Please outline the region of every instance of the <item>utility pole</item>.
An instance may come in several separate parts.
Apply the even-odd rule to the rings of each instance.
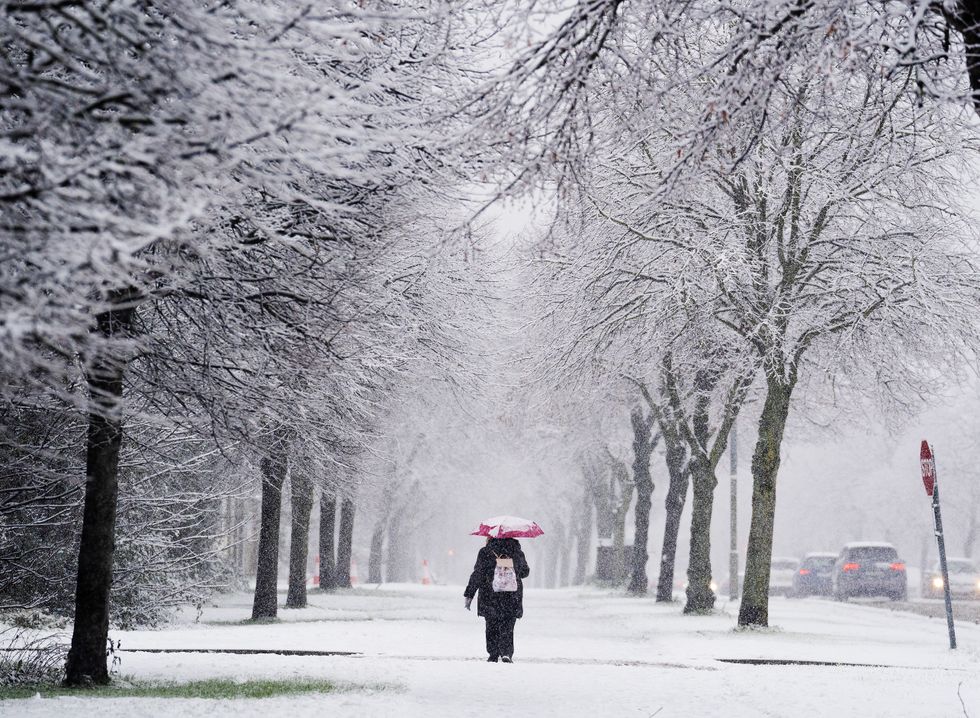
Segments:
[[[730,471],[730,541],[729,592],[730,601],[738,600],[740,593],[738,540],[737,509],[737,436],[736,423],[733,422],[729,439]]]

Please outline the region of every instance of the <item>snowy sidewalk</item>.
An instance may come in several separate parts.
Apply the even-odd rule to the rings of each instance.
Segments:
[[[281,622],[270,625],[240,625],[250,611],[250,596],[234,594],[203,613],[200,621],[157,631],[111,632],[123,642],[121,673],[139,679],[196,680],[204,678],[312,677],[373,688],[331,694],[220,702],[185,699],[38,699],[0,702],[0,715],[37,716],[91,715],[268,716],[467,716],[709,716],[963,716],[958,690],[969,714],[980,717],[980,625],[959,625],[959,651],[947,651],[944,622],[865,606],[818,600],[772,600],[772,632],[735,633],[734,608],[723,604],[717,616],[683,617],[678,607],[591,590],[527,591],[526,617],[517,624],[515,666],[485,663],[482,622],[463,608],[460,587],[386,586],[333,595],[311,594],[310,608],[280,612]],[[139,653],[138,648],[276,649],[359,652],[359,656],[305,656]],[[863,666],[748,665],[724,661],[748,659],[870,664]]]

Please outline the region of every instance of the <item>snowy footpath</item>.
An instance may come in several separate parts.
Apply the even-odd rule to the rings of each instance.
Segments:
[[[395,585],[363,588],[331,595],[311,593],[308,609],[280,611],[280,622],[268,625],[242,625],[250,611],[250,597],[242,593],[225,597],[216,606],[160,631],[111,632],[122,644],[120,674],[134,679],[183,681],[210,678],[313,678],[331,680],[344,687],[335,693],[232,700],[58,697],[0,701],[0,716],[53,716],[267,716],[399,716],[405,718],[453,716],[526,716],[532,718],[584,716],[697,717],[787,716],[980,717],[980,625],[958,625],[959,650],[948,651],[944,621],[871,607],[820,600],[772,599],[770,631],[734,632],[736,607],[721,603],[716,616],[682,617],[680,608],[589,589],[527,590],[524,619],[517,623],[515,665],[485,663],[482,620],[464,610],[461,587]],[[141,652],[135,649],[241,649],[357,652],[351,656]]]

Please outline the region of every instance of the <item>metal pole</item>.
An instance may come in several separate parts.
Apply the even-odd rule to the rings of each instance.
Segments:
[[[937,539],[943,585],[950,649],[956,649],[956,641],[949,580],[940,506],[938,473],[937,471],[933,492],[933,500],[932,504],[934,512]]]
[[[729,438],[730,470],[730,555],[729,576],[730,600],[734,601],[738,599],[740,594],[739,567],[737,514],[737,437],[736,424],[733,422]]]

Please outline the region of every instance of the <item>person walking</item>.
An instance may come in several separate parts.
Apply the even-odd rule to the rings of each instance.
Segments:
[[[528,577],[530,570],[519,541],[514,538],[488,538],[486,545],[480,549],[474,568],[464,592],[465,606],[468,611],[474,597],[479,593],[477,600],[477,614],[486,620],[486,645],[490,663],[500,660],[512,664],[514,652],[514,631],[516,620],[523,616],[523,579]]]

